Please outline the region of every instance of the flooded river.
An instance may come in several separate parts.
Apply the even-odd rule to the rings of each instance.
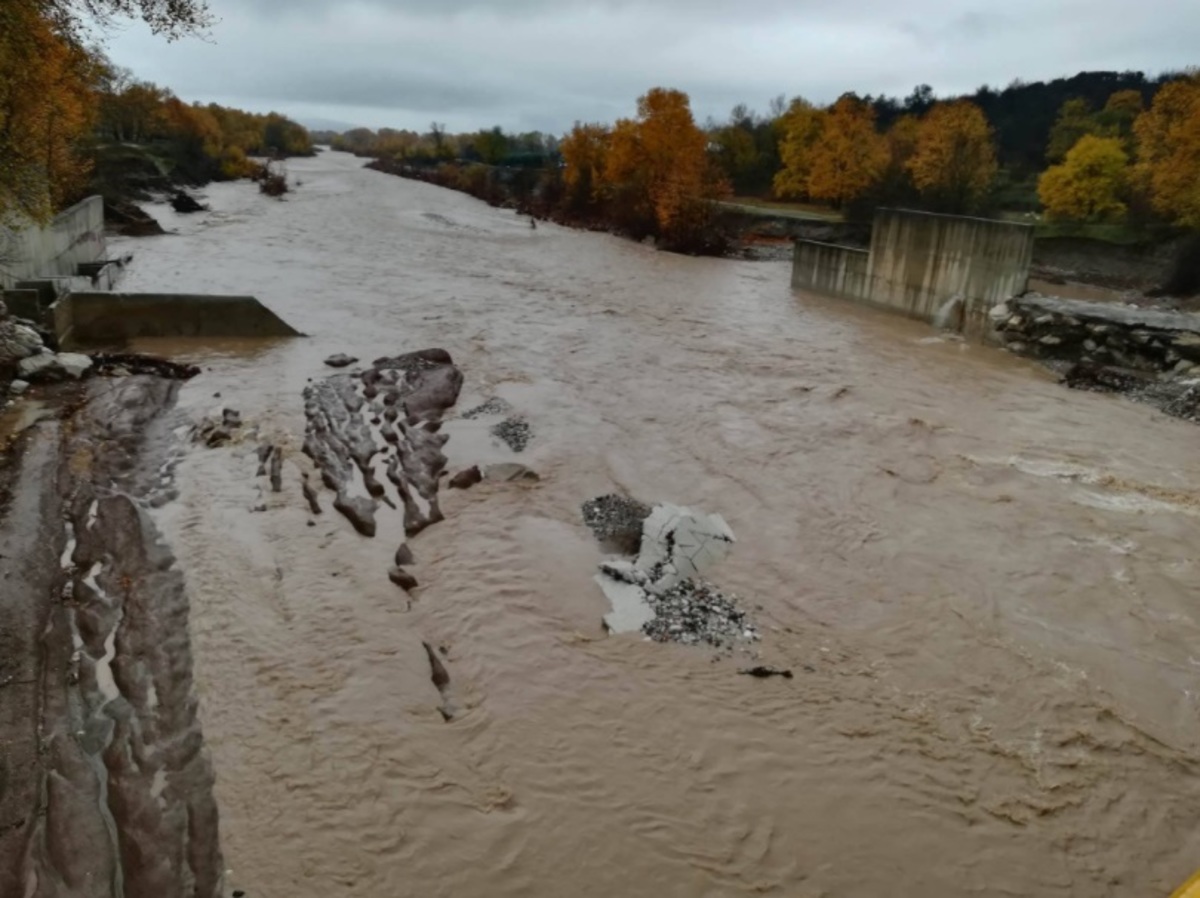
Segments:
[[[1166,896],[1200,863],[1200,429],[1121,399],[1067,391],[1031,363],[935,336],[928,327],[789,290],[789,265],[681,258],[612,237],[541,226],[452,192],[359,169],[360,160],[328,153],[289,165],[304,186],[280,204],[239,183],[212,188],[212,214],[168,221],[181,235],[120,244],[138,254],[124,289],[253,293],[311,338],[281,343],[143,344],[200,361],[206,372],[182,388],[181,403],[195,418],[228,405],[287,452],[284,493],[263,492],[252,441],[216,450],[192,449],[177,470],[180,498],[157,513],[187,577],[200,714],[215,767],[228,884],[254,898],[425,896],[787,896]],[[334,351],[366,359],[434,346],[447,348],[467,378],[460,410],[499,396],[530,421],[533,441],[517,458],[470,421],[449,422],[451,467],[518,459],[542,475],[539,486],[491,485],[442,493],[446,520],[412,540],[420,586],[411,602],[385,576],[401,532],[361,539],[339,515],[310,516],[301,494],[304,386]],[[761,662],[795,670],[793,681],[737,676],[750,659],[602,634],[607,602],[591,578],[602,555],[579,515],[583,500],[614,491],[723,514],[739,542],[713,578],[750,608],[762,631]],[[421,641],[443,648],[460,715],[446,724]]]

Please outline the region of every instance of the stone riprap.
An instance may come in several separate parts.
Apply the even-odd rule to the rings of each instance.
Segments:
[[[998,340],[1011,352],[1039,359],[1058,369],[1069,388],[1121,393],[1156,406],[1177,417],[1200,421],[1200,315],[1029,294],[995,306],[988,314]]]

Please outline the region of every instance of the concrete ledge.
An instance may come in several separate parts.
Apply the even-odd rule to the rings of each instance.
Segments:
[[[119,344],[131,339],[154,337],[247,337],[258,338],[303,336],[254,297],[181,294],[140,294],[97,292],[75,292],[60,300],[53,308],[55,329],[63,349],[100,344]]]

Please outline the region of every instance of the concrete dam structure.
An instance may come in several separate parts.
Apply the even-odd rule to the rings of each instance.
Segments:
[[[836,296],[881,307],[927,322],[937,322],[973,336],[982,336],[987,330],[987,312],[993,305],[1025,292],[1032,260],[1034,234],[1032,226],[984,219],[900,210],[882,209],[875,216],[870,251],[804,240],[796,242],[792,286],[796,289]]]
[[[19,282],[44,278],[71,278],[79,275],[80,267],[94,266],[104,259],[106,251],[103,199],[99,196],[92,196],[65,210],[44,226],[30,225],[18,228],[0,228],[0,290],[13,290]]]
[[[140,294],[97,292],[73,292],[57,302],[51,311],[54,330],[63,349],[120,344],[132,339],[147,337],[238,337],[259,338],[303,336],[254,297],[182,294]]]

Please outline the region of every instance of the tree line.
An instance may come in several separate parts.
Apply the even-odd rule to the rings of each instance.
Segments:
[[[212,21],[203,0],[1,0],[0,5],[0,221],[17,214],[40,221],[92,191],[114,189],[107,178],[129,160],[132,146],[144,150],[141,160],[157,166],[166,181],[196,183],[251,175],[255,169],[248,156],[312,154],[312,141],[306,129],[278,114],[261,115],[215,105],[187,104],[167,89],[135,78],[131,72],[113,65],[89,40],[95,26],[117,16],[137,15],[168,39],[202,32]]]

